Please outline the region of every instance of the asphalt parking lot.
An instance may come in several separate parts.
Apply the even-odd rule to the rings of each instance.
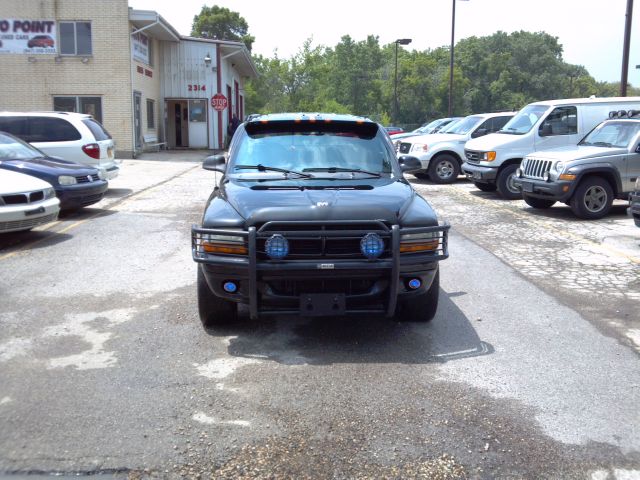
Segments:
[[[123,162],[122,170],[103,202],[32,232],[0,237],[0,432],[0,474],[9,478],[25,475],[98,476],[138,478],[537,478],[640,479],[640,315],[640,231],[625,214],[622,201],[607,218],[594,222],[578,221],[565,206],[535,213],[521,201],[504,201],[477,191],[464,179],[443,187],[411,178],[415,188],[433,204],[441,217],[452,225],[449,259],[442,263],[440,305],[436,318],[428,325],[393,322],[383,318],[345,319],[276,318],[204,332],[196,315],[195,266],[190,253],[190,225],[197,223],[214,182],[214,173],[199,168],[203,152],[162,152]]]

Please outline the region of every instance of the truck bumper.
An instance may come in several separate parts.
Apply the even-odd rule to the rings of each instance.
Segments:
[[[251,227],[246,234],[249,255],[243,257],[206,254],[202,248],[202,236],[220,231],[192,226],[192,258],[198,263],[211,290],[215,295],[230,301],[248,305],[251,318],[269,315],[331,316],[365,314],[393,316],[398,299],[425,294],[430,287],[438,270],[438,262],[448,257],[447,241],[449,225],[411,229],[403,229],[403,233],[439,232],[439,245],[437,251],[426,254],[399,254],[400,232],[397,226],[391,227],[385,240],[390,246],[390,254],[376,260],[327,258],[280,260],[270,260],[256,247],[264,234]],[[231,281],[236,287],[233,293],[225,290],[224,285]],[[410,280],[414,280],[413,287],[409,286]]]
[[[559,201],[565,203],[569,201],[575,187],[573,182],[564,181],[556,182],[547,182],[543,180],[514,177],[514,182],[521,190],[525,194],[532,197],[549,200]]]
[[[470,164],[466,161],[462,166],[462,170],[468,179],[474,182],[483,183],[495,183],[497,177],[498,169],[497,167],[488,167]]]

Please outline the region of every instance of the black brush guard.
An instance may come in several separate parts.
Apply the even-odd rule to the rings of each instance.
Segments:
[[[301,308],[266,308],[260,305],[260,291],[257,284],[284,272],[289,282],[343,277],[355,279],[362,278],[378,278],[389,292],[385,306],[351,310],[344,309],[344,299],[336,297],[343,310],[339,314],[384,314],[392,317],[396,308],[400,279],[401,268],[405,268],[417,275],[412,266],[417,265],[431,264],[448,258],[448,234],[450,224],[427,227],[401,228],[397,225],[388,226],[382,221],[326,221],[316,222],[294,221],[266,223],[258,228],[252,226],[246,231],[202,228],[196,225],[192,225],[192,255],[195,262],[226,268],[236,272],[239,277],[247,280],[249,286],[242,291],[248,300],[250,317],[254,319],[260,315],[287,314],[301,314]],[[318,254],[300,254],[280,260],[269,259],[258,247],[274,234],[281,234],[292,244],[298,241],[320,241],[322,245],[333,240],[348,240],[359,239],[369,232],[377,233],[385,243],[384,252],[379,258],[372,260],[366,258],[359,252],[325,255],[323,251]],[[248,252],[246,256],[206,253],[203,247],[203,240],[209,235],[244,237]],[[428,253],[400,253],[401,234],[437,233],[438,248]],[[316,314],[326,315],[331,312],[322,310]],[[314,300],[324,301],[323,297]]]

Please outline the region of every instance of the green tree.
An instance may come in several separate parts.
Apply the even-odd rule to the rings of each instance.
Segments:
[[[244,43],[250,51],[255,38],[248,34],[248,25],[245,19],[236,12],[229,10],[228,8],[216,6],[208,7],[204,5],[199,14],[194,16],[191,35],[194,37],[245,42]]]

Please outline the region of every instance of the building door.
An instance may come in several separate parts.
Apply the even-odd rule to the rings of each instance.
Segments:
[[[142,131],[141,108],[141,92],[134,92],[134,121],[135,143],[135,150],[142,150]]]
[[[188,106],[188,101],[173,100],[168,102],[168,110],[169,114],[168,123],[168,143],[169,148],[189,147],[189,135],[188,131],[189,127]]]
[[[208,146],[207,131],[207,100],[189,100],[189,123],[188,127],[189,145],[192,148],[205,148]]]

